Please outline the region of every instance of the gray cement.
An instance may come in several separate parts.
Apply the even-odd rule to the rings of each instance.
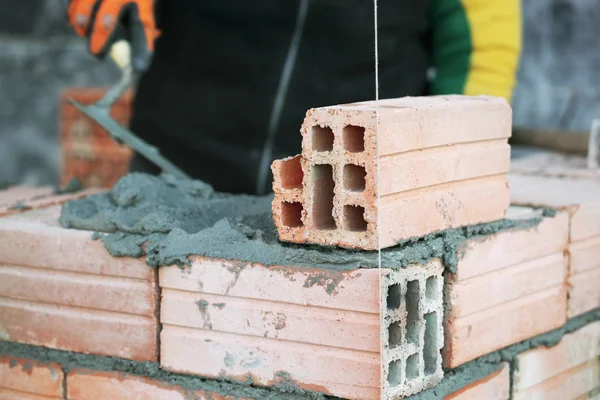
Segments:
[[[65,227],[105,233],[100,236],[109,253],[114,256],[145,257],[147,265],[154,267],[189,264],[189,256],[196,255],[259,263],[268,266],[294,266],[338,270],[350,270],[360,268],[375,268],[379,266],[377,252],[308,245],[279,243],[271,212],[271,196],[259,197],[216,193],[207,183],[166,176],[158,177],[136,173],[124,177],[108,192],[69,202],[63,206],[59,222]],[[527,220],[505,220],[456,229],[452,229],[404,242],[395,247],[382,251],[382,267],[396,269],[415,263],[423,263],[439,257],[449,271],[454,271],[466,240],[473,237],[489,235],[502,230],[535,228],[541,219],[535,218]]]

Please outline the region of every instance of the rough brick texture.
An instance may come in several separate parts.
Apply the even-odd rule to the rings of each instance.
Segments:
[[[155,272],[140,259],[114,258],[107,253],[101,241],[92,241],[91,232],[63,229],[57,222],[61,207],[56,206],[0,218],[0,339],[66,350],[150,361],[157,361],[157,321],[155,316],[157,304]]]
[[[558,344],[551,348],[542,347],[528,351],[519,355],[517,359],[519,367],[514,376],[513,399],[518,400],[542,400],[583,399],[588,398],[588,394],[597,394],[600,390],[600,322],[595,322],[569,334],[565,335]]]
[[[270,386],[283,380],[290,380],[302,388],[354,399],[379,399],[380,389],[378,270],[338,271],[291,267],[266,267],[255,264],[204,258],[196,258],[187,270],[176,267],[162,267],[159,272],[162,291],[161,312],[161,361],[163,368],[177,372],[194,374],[213,378],[222,377],[244,381],[250,378],[257,385]]]
[[[273,162],[275,197],[273,207],[274,218],[281,240],[373,249],[392,246],[401,240],[448,228],[500,219],[504,216],[509,200],[506,176],[509,166],[510,151],[507,140],[511,132],[511,109],[504,100],[490,97],[443,96],[384,100],[380,102],[378,127],[374,102],[357,103],[309,110],[302,126],[303,146],[302,155]],[[378,171],[376,134],[379,139],[379,167]],[[378,213],[381,226],[377,226]]]
[[[384,270],[382,278],[382,297],[385,301],[382,334],[384,348],[383,365],[383,372],[386,379],[384,385],[384,399],[401,398],[434,386],[441,381],[443,375],[440,351],[444,344],[442,323],[443,317],[443,267],[438,259],[425,265],[417,265],[409,266],[398,271]]]
[[[566,287],[567,259],[564,255],[568,240],[568,214],[559,212],[554,218],[545,218],[536,228],[505,231],[492,236],[469,240],[465,245],[458,263],[456,274],[446,274],[446,296],[449,307],[446,315],[445,328],[444,367],[452,368],[491,352],[562,326],[566,320]],[[529,214],[523,214],[522,218],[540,216],[531,210]]]
[[[600,264],[598,256],[600,255],[600,174],[593,178],[576,178],[532,175],[510,174],[510,181],[512,193],[512,202],[522,204],[531,204],[568,211],[570,216],[569,245],[570,263],[568,277],[568,318],[574,317],[592,309],[600,307],[600,286],[596,283],[600,281]]]
[[[147,378],[134,376],[122,373],[100,372],[78,370],[69,373],[67,377],[67,399],[78,400],[96,400],[100,399],[121,400],[238,400],[238,398],[222,396],[212,391],[193,390],[185,390],[179,387],[163,382],[154,381]]]
[[[385,334],[394,345],[387,344],[383,361],[395,364],[388,376],[394,383],[387,388],[399,393],[413,393],[438,382],[442,375],[440,349],[443,344],[442,315],[442,265],[437,261],[400,270],[381,269],[387,281],[396,285],[393,290],[379,290],[379,269],[366,269],[343,271],[298,267],[267,267],[257,264],[197,257],[185,270],[173,266],[161,268],[158,275],[162,293],[161,310],[161,364],[166,370],[215,378],[224,377],[245,382],[249,380],[260,386],[269,386],[285,381],[305,389],[352,399],[379,399],[382,392],[380,378],[382,369],[380,351],[380,295],[399,306],[386,313],[392,335]],[[415,303],[415,288],[428,299]],[[401,315],[407,306],[410,312],[406,319]],[[402,363],[402,371],[396,369]]]
[[[128,172],[132,153],[130,149],[113,141],[108,134],[102,127],[82,113],[66,100],[71,98],[85,105],[94,103],[100,99],[105,92],[105,89],[95,88],[73,88],[65,91],[61,96],[60,140],[61,144],[61,183],[65,184],[73,178],[79,178],[87,187],[110,187]],[[129,124],[131,101],[132,97],[131,92],[128,92],[111,107],[111,116],[119,123],[125,125]]]
[[[63,386],[64,374],[59,364],[41,364],[34,361],[9,357],[2,357],[0,360],[0,400],[39,400],[64,399]]]
[[[510,396],[510,368],[508,363],[502,363],[502,366],[500,370],[493,373],[486,377],[471,384],[452,394],[445,397],[444,400],[509,400]]]

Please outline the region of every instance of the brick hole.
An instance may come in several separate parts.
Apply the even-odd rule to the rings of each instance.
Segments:
[[[284,160],[281,164],[280,177],[282,184],[282,188],[289,189],[298,188],[302,187],[303,175],[301,164],[301,157],[297,156],[288,160]]]
[[[419,335],[419,300],[420,296],[419,285],[419,280],[409,281],[407,287],[406,301],[407,317],[407,341],[411,343],[418,343]]]
[[[364,140],[365,128],[359,126],[349,125],[344,127],[342,132],[344,149],[350,152],[356,153],[364,151]]]
[[[281,212],[282,222],[284,226],[291,227],[300,227],[304,225],[301,218],[302,216],[303,207],[301,203],[297,202],[282,202]]]
[[[419,373],[419,358],[417,353],[415,353],[407,358],[406,363],[406,379],[410,381],[418,377]]]
[[[343,185],[345,189],[353,191],[360,192],[364,191],[366,186],[366,171],[365,167],[360,166],[351,164],[346,164],[343,169]]]
[[[399,386],[402,382],[402,378],[401,374],[402,370],[401,361],[398,360],[390,362],[388,368],[387,381],[390,386]]]
[[[344,221],[345,229],[352,231],[362,232],[366,231],[368,226],[367,222],[364,217],[364,207],[359,206],[345,205],[343,215],[344,213]]]
[[[336,229],[336,224],[333,215],[333,208],[334,190],[335,184],[333,176],[333,169],[331,165],[324,164],[322,165],[317,164],[313,166],[312,173],[313,205],[312,213],[314,224],[316,229],[331,230]]]
[[[438,348],[437,327],[437,315],[434,311],[425,315],[425,325],[424,346],[423,350],[424,360],[424,371],[426,375],[430,375],[436,372],[437,368],[437,358],[439,353],[437,349]]]
[[[399,284],[395,284],[390,286],[389,286],[388,290],[387,301],[387,308],[390,310],[397,309],[400,307],[401,301],[401,285]]]
[[[430,300],[434,300],[438,297],[439,289],[439,281],[437,277],[433,276],[430,277],[426,279],[426,288],[425,290],[426,294],[426,298]]]
[[[329,151],[333,151],[334,137],[334,133],[330,127],[322,127],[317,125],[312,127],[312,139],[311,137],[312,145],[312,149],[320,152]]]
[[[390,325],[388,329],[389,337],[389,348],[391,349],[400,346],[402,343],[402,326],[401,321],[398,321],[391,324]]]

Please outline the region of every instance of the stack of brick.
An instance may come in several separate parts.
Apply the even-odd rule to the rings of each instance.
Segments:
[[[89,232],[64,229],[57,224],[58,205],[0,216],[0,342],[0,371],[8,371],[0,382],[0,395],[18,392],[58,399],[135,398],[293,399],[290,390],[362,400],[411,398],[482,399],[518,399],[591,397],[599,394],[600,304],[598,300],[598,239],[600,235],[600,181],[524,175],[510,176],[514,200],[524,205],[508,209],[507,220],[468,230],[457,229],[385,250],[382,268],[329,269],[322,265],[296,266],[292,256],[280,265],[264,265],[251,261],[192,256],[188,267],[165,266],[153,271],[140,259],[111,258]],[[275,183],[274,218],[283,240],[371,248],[392,246],[396,241],[442,229],[503,218],[506,208],[507,132],[511,119],[505,102],[490,98],[443,97],[430,99],[404,99],[379,102],[380,162],[377,166],[374,143],[376,114],[371,102],[309,111],[303,129],[303,155],[274,163]],[[399,262],[416,250],[417,245],[430,257],[414,257],[412,263]],[[554,206],[557,213],[524,206]],[[551,183],[558,178],[565,187],[557,189]],[[38,377],[24,380],[23,373]],[[402,128],[406,135],[392,134]]]
[[[397,269],[370,268],[344,271],[288,266],[265,266],[256,263],[198,257],[185,269],[175,266],[159,268],[158,274],[138,259],[115,259],[106,254],[100,242],[91,240],[91,232],[64,229],[57,225],[58,206],[26,211],[0,218],[1,313],[0,367],[7,371],[0,381],[0,398],[19,392],[55,398],[97,399],[110,394],[110,398],[176,398],[257,399],[281,385],[352,399],[401,398],[435,386],[442,377],[442,367],[468,366],[473,359],[563,326],[566,320],[565,261],[569,218],[566,212],[543,218],[539,225],[501,231],[494,234],[471,238],[462,244],[456,274],[446,273],[444,286],[443,266],[438,259]],[[444,395],[449,399],[508,399],[510,377],[518,372],[501,363],[496,371]],[[547,379],[563,380],[562,371],[569,371],[568,382],[579,385],[573,392],[597,388],[598,381],[583,379],[596,369],[597,355],[581,352],[581,356],[552,375],[530,378],[518,388],[537,391]],[[194,388],[177,386],[196,376],[207,382],[223,380],[254,383],[256,392],[234,395],[226,391],[210,391],[196,381]],[[158,364],[168,378],[106,369],[94,369],[94,365],[104,366],[108,355],[113,360],[147,361],[141,371]],[[3,343],[16,343],[40,350],[43,360],[2,353]],[[589,336],[587,344],[600,339],[597,323],[592,331],[589,325],[573,334]],[[540,215],[529,209],[510,209],[508,215],[514,220]],[[94,360],[75,367],[62,361],[75,359],[79,352]],[[566,336],[557,346],[567,351],[575,341]],[[64,351],[48,361],[47,348]],[[450,302],[444,317],[443,291]],[[449,336],[444,345],[442,325]],[[527,374],[522,363],[518,374]]]
[[[97,88],[74,88],[63,91],[60,101],[61,182],[64,185],[72,179],[77,178],[87,187],[97,187],[106,188],[110,187],[129,171],[129,166],[133,152],[127,147],[114,142],[102,127],[79,111],[75,106],[69,103],[67,99],[72,99],[82,104],[86,105],[94,103],[102,97],[106,90]],[[126,92],[124,96],[112,105],[111,116],[119,123],[126,126],[130,121],[132,92]]]
[[[511,109],[505,100],[491,97],[440,96],[395,99],[376,102],[357,103],[308,110],[302,128],[302,155],[273,162],[274,190],[273,214],[281,241],[354,247],[369,250],[394,246],[400,241],[449,228],[503,219],[509,202],[509,193],[506,180],[510,159],[510,149],[507,141],[511,133]]]

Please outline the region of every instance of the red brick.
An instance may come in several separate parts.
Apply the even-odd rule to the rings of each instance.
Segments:
[[[466,362],[494,351],[561,326],[566,320],[566,292],[567,258],[564,253],[567,246],[568,228],[567,214],[559,213],[553,218],[546,218],[535,228],[504,231],[488,237],[469,240],[461,251],[462,256],[458,264],[456,274],[447,274],[446,296],[449,307],[446,317],[446,342],[444,350],[444,367],[453,368]],[[523,218],[537,216],[531,212],[522,214]]]
[[[91,232],[65,229],[58,225],[59,206],[45,209],[28,212],[0,219],[0,274],[2,278],[0,286],[0,334],[7,340],[73,351],[152,361],[157,360],[157,323],[155,313],[157,305],[155,273],[142,259],[114,258],[107,253],[101,241],[91,240]]]
[[[486,377],[469,385],[454,393],[445,397],[444,400],[508,400],[510,396],[510,368],[508,363],[502,363],[502,368]]]
[[[542,347],[530,350],[517,356],[519,368],[515,373],[513,395],[515,400],[545,399],[574,399],[592,392],[600,388],[600,322],[595,322],[572,333],[565,335],[558,344],[550,348]]]
[[[399,241],[449,228],[501,219],[508,208],[509,196],[506,180],[510,155],[507,139],[510,135],[511,110],[506,101],[489,97],[442,96],[434,97],[391,99],[380,102],[377,116],[374,102],[357,103],[308,110],[302,127],[303,149],[300,164],[297,157],[275,162],[272,167],[275,178],[273,212],[280,239],[284,241],[318,243],[371,250],[395,245]],[[294,167],[294,176],[303,176],[303,186],[284,187],[281,183],[287,175],[284,166]],[[380,161],[377,157],[376,131],[379,142]],[[381,227],[377,228],[378,214]],[[456,119],[457,112],[464,117]]]
[[[199,390],[193,391],[187,390],[165,383],[122,373],[98,372],[79,370],[67,374],[67,400],[96,400],[100,399],[123,400],[238,400],[238,398],[223,396],[211,391]]]
[[[2,357],[0,360],[0,399],[5,400],[25,399],[23,400],[64,399],[63,384],[64,375],[61,367],[57,364],[44,364],[34,361],[9,357]]]

